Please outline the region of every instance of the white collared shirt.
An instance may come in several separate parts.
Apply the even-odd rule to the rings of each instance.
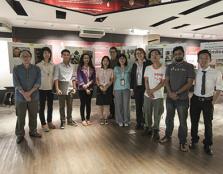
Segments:
[[[215,69],[209,67],[204,70],[202,69],[198,69],[196,73],[195,83],[194,88],[194,93],[196,96],[203,97],[210,97],[214,95],[215,90],[218,90],[222,91],[223,89],[223,85],[222,76],[221,72]],[[203,72],[201,71],[206,71],[206,76],[205,91],[205,95],[203,95],[201,94],[202,80]]]
[[[142,85],[143,71],[143,63],[141,64],[140,65],[137,61],[136,63],[137,67],[136,74],[137,80],[137,84],[138,86]]]
[[[42,90],[52,90],[53,86],[53,80],[54,70],[54,66],[51,62],[47,63],[46,62],[42,60],[41,62],[36,65],[40,68],[41,72],[41,85],[39,89]]]
[[[64,81],[68,82],[72,80],[72,81],[75,80],[76,80],[76,74],[75,69],[73,65],[69,63],[68,65],[65,65],[63,62],[61,63],[57,65],[56,65],[54,73],[54,80]]]

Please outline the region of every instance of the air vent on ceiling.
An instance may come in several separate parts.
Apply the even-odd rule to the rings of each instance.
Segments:
[[[214,14],[206,17],[204,18],[210,19],[221,16],[222,14],[223,16],[223,12],[219,12],[221,13]]]
[[[219,2],[223,0],[210,0],[204,3],[194,7],[185,11],[180,13],[182,15],[186,15],[194,12],[207,7]]]
[[[6,0],[11,7],[16,13],[17,15],[24,16],[28,16],[28,15],[22,5],[19,1],[11,0]]]
[[[218,23],[211,25],[199,28],[192,30],[195,31],[196,31],[205,29],[217,26],[222,25],[223,25],[223,22],[219,22],[221,23]]]
[[[171,28],[174,29],[178,29],[191,25],[189,24],[185,24]]]
[[[80,37],[91,38],[103,38],[101,37],[105,36],[105,31],[104,30],[90,29],[81,29],[79,35]]]
[[[149,27],[156,27],[163,24],[176,19],[179,17],[173,16],[171,17],[170,17],[161,21],[154,24]]]
[[[59,19],[66,19],[66,12],[61,11],[57,10],[56,11],[56,18]]]
[[[104,22],[104,20],[108,17],[106,16],[104,17],[100,17],[95,19],[95,22]]]

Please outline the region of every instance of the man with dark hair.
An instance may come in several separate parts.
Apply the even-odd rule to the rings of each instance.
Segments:
[[[67,124],[73,126],[77,126],[77,124],[76,122],[72,120],[72,103],[73,99],[72,98],[72,94],[76,93],[76,74],[74,70],[74,68],[70,63],[70,51],[66,49],[65,49],[61,51],[61,57],[63,58],[63,62],[57,65],[55,69],[54,76],[55,86],[57,95],[58,95],[60,111],[60,115],[61,123],[60,128],[63,129],[65,128],[66,117],[65,116],[65,101],[67,105]],[[69,86],[71,80],[72,82],[73,89],[70,91],[69,90]]]
[[[14,67],[13,72],[13,81],[15,89],[15,100],[16,110],[17,120],[15,133],[16,133],[17,138],[16,142],[18,144],[22,142],[24,138],[25,132],[24,128],[25,124],[26,112],[28,109],[29,121],[29,135],[32,137],[36,137],[40,138],[41,136],[42,135],[37,132],[37,114],[38,110],[39,92],[38,88],[39,89],[41,82],[41,75],[40,70],[36,65],[32,65],[31,62],[32,55],[30,51],[26,50],[22,50],[20,54],[22,60],[22,64]]]
[[[117,65],[118,61],[118,51],[116,47],[111,47],[109,50],[110,56],[110,60],[111,60],[110,64],[110,68],[115,69],[113,68]],[[110,105],[110,117],[109,115],[108,119],[113,119],[115,116],[115,108],[114,101],[113,99]]]
[[[203,142],[204,146],[204,150],[208,155],[212,155],[213,153],[211,149],[211,145],[213,144],[212,125],[213,114],[214,106],[218,97],[223,89],[222,76],[221,72],[215,69],[211,68],[210,68],[209,64],[211,61],[211,55],[209,51],[207,50],[201,50],[198,54],[198,62],[200,67],[196,73],[195,84],[194,89],[194,93],[191,99],[190,105],[191,127],[191,133],[192,141],[190,145],[191,150],[192,149],[196,148],[196,144],[197,144],[199,140],[198,131],[198,127],[201,111],[203,112],[203,117],[205,128],[205,138]]]
[[[174,122],[175,110],[177,110],[180,124],[179,127],[178,132],[178,136],[180,143],[180,150],[184,152],[188,151],[187,142],[187,120],[189,104],[189,89],[191,88],[195,76],[194,69],[193,65],[188,63],[184,61],[184,52],[183,47],[179,46],[181,47],[175,47],[173,50],[173,54],[175,62],[169,65],[168,66],[166,70],[166,79],[165,84],[167,91],[166,107],[167,111],[166,120],[166,127],[165,136],[159,142],[164,143],[170,140],[171,138],[174,126]]]

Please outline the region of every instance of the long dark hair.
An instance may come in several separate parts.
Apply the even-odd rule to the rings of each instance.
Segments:
[[[89,57],[89,61],[88,66],[93,69],[95,69],[95,68],[92,62],[92,56],[91,55],[87,53],[83,53],[80,58],[79,66],[81,69],[84,65],[84,61],[83,60],[84,56],[88,55],[87,56]]]
[[[50,48],[48,47],[43,47],[41,50],[40,60],[42,60],[40,61],[44,60],[44,55],[43,57],[44,51],[46,51],[50,53],[49,63],[51,60],[52,56],[52,52]]]
[[[119,66],[121,66],[119,60],[121,57],[124,57],[126,61],[125,64],[126,67],[128,65],[128,61],[126,55],[124,54],[120,54],[118,58],[117,66],[121,67]]]
[[[101,68],[105,69],[104,68],[103,63],[104,59],[107,59],[109,62],[109,64],[107,68],[110,68],[110,64],[111,62],[108,56],[103,56],[102,60],[101,61]]]

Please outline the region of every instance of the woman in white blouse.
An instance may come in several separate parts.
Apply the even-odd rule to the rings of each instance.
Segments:
[[[112,91],[113,75],[113,71],[110,67],[110,60],[108,56],[104,56],[101,61],[101,68],[97,70],[96,75],[97,90],[96,105],[98,105],[100,109],[100,114],[101,118],[100,119],[100,123],[101,125],[108,124],[108,120],[107,120],[109,113],[109,106],[112,102]]]
[[[41,57],[42,61],[36,65],[40,68],[41,72],[41,85],[39,89],[39,94],[40,98],[39,99],[40,103],[39,114],[40,119],[43,130],[43,131],[48,132],[50,128],[51,129],[55,129],[56,128],[54,124],[52,122],[53,102],[53,91],[52,93],[53,86],[53,82],[54,66],[51,62],[52,53],[50,48],[46,47],[43,47],[41,53]],[[47,100],[47,125],[46,123],[45,116],[44,111],[45,113],[45,104]]]

